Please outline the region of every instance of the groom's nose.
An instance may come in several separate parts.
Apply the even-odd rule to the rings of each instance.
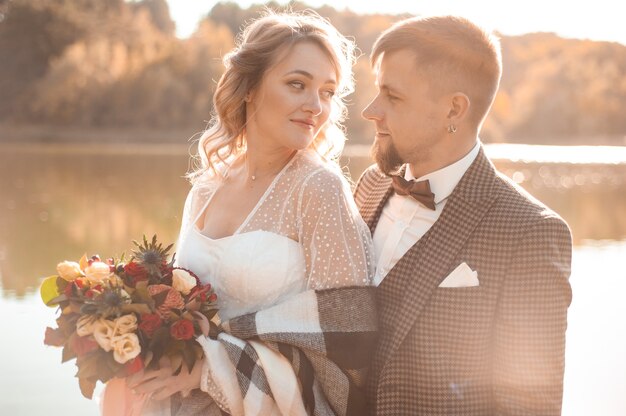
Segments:
[[[378,105],[378,96],[371,101],[361,113],[362,117],[368,120],[373,121],[382,119],[382,114]]]

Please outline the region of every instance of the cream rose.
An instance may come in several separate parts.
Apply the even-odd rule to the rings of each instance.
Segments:
[[[195,278],[188,272],[182,269],[174,269],[172,273],[172,287],[176,290],[185,295],[189,294],[192,289],[196,286],[197,282]]]
[[[95,322],[94,326],[93,335],[96,341],[103,350],[107,351],[111,351],[112,347],[112,339],[113,341],[115,330],[114,332],[115,322],[102,318]]]
[[[65,280],[70,282],[83,275],[83,273],[78,263],[69,261],[63,261],[57,265],[57,272],[61,278]]]
[[[137,317],[133,314],[127,314],[129,315],[124,315],[120,317],[115,320],[114,335],[117,336],[133,332],[137,329]]]
[[[76,326],[76,331],[78,335],[82,337],[84,336],[91,335],[94,331],[97,320],[93,316],[85,315],[78,319]]]
[[[139,355],[141,349],[137,335],[133,333],[126,333],[126,334],[118,336],[113,339],[111,344],[112,346],[114,359],[119,363],[123,364]]]
[[[91,265],[85,268],[85,274],[87,279],[92,283],[101,283],[110,277],[111,273],[109,265],[103,262],[93,261]]]

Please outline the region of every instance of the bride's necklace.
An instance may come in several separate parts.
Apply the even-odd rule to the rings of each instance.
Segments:
[[[259,168],[255,167],[250,174],[250,168],[248,162],[248,158],[246,154],[244,157],[244,164],[246,168],[248,175],[249,180],[255,182],[259,177],[258,173],[258,169]],[[269,172],[261,176],[266,177],[273,176],[277,175],[284,167],[293,157],[297,153],[294,151],[287,159],[286,161],[279,166],[279,168],[270,170]]]

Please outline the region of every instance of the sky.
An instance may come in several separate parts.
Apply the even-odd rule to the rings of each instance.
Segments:
[[[303,0],[307,4],[316,7],[329,3],[337,10],[349,9],[358,13],[382,13],[391,14],[408,13],[416,15],[450,14],[461,15],[487,28],[496,30],[504,35],[516,35],[533,32],[553,32],[562,37],[620,42],[626,46],[626,21],[624,12],[620,10],[621,0],[518,0],[514,2],[503,0],[381,0],[374,2],[367,2],[363,0]],[[170,12],[177,25],[177,36],[184,38],[192,34],[199,19],[208,13],[218,1],[188,0],[168,0]],[[236,2],[244,8],[254,3],[263,3],[259,0],[240,0]],[[280,5],[288,2],[279,0]]]

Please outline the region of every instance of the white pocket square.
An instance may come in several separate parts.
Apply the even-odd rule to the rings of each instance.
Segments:
[[[472,287],[479,286],[479,281],[477,276],[477,272],[473,270],[464,262],[458,266],[440,283],[439,287],[448,288]]]

